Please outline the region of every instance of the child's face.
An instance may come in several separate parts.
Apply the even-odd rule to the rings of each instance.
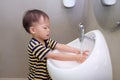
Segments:
[[[36,24],[32,27],[30,27],[30,31],[32,35],[36,38],[40,40],[45,40],[49,38],[50,34],[50,24],[49,19],[46,18],[45,20],[42,16],[40,19],[40,22],[38,23],[34,23]]]

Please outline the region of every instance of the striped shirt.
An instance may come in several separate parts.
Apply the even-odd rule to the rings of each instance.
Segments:
[[[50,39],[46,40],[45,41],[45,46],[38,41],[34,38],[32,38],[29,42],[27,49],[29,56],[29,72],[28,79],[31,80],[52,80],[49,75],[48,73],[47,66],[47,58],[46,60],[45,56],[51,49],[54,49],[57,43],[56,41]]]

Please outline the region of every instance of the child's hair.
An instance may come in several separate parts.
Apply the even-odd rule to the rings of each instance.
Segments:
[[[34,9],[32,10],[28,10],[25,14],[23,18],[23,26],[25,30],[29,33],[30,33],[29,29],[32,25],[33,26],[34,23],[38,23],[41,17],[43,17],[45,20],[46,18],[49,19],[49,16],[44,12],[40,10]]]

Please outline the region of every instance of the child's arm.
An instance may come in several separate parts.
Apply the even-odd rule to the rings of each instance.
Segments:
[[[74,48],[64,44],[57,43],[55,48],[59,50],[65,51],[73,53],[80,54],[80,49]]]
[[[46,57],[49,58],[55,59],[56,60],[69,61],[76,61],[81,63],[86,59],[87,55],[82,55],[80,54],[80,50],[76,48],[70,47],[70,46],[58,43],[57,43],[55,47],[56,49],[65,51],[73,53],[77,53],[75,55],[71,55],[62,53],[63,52],[57,53],[51,52],[47,53]],[[88,52],[86,51],[84,52],[82,53],[84,53]]]
[[[71,55],[66,54],[62,53],[58,53],[51,52],[47,53],[46,57],[49,58],[57,60],[66,61],[76,61],[81,63],[86,59],[85,55],[84,57],[79,54]]]
[[[68,46],[68,45],[57,43],[55,48],[59,50],[61,50],[73,53],[80,54],[80,52],[81,54],[80,49]],[[90,50],[85,50],[81,53],[84,54],[87,56],[89,51]]]

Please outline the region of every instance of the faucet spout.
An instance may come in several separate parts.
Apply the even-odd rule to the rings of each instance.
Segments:
[[[82,42],[83,42],[85,34],[84,36],[84,27],[82,23],[80,23],[79,25],[80,35],[80,39],[79,37],[81,43]]]

